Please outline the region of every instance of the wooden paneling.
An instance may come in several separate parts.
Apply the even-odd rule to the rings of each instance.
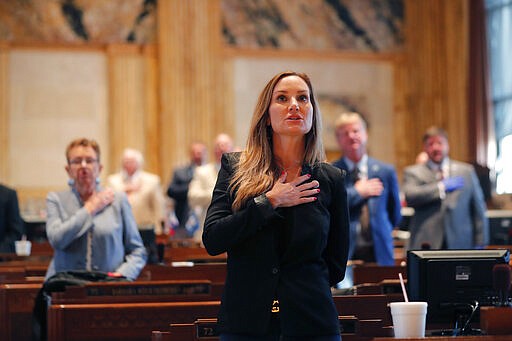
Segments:
[[[109,103],[109,151],[103,151],[109,162],[109,169],[104,170],[105,174],[118,170],[122,149],[131,146],[142,150],[146,159],[146,169],[160,175],[164,184],[168,182],[173,168],[188,159],[188,144],[194,140],[202,140],[210,145],[218,132],[234,134],[235,114],[233,104],[234,89],[232,61],[239,56],[256,58],[272,56],[295,57],[298,52],[263,49],[236,49],[223,45],[221,38],[222,33],[220,0],[167,0],[158,3],[158,46],[141,46],[132,44],[67,46],[62,44],[40,46],[34,44],[27,47],[54,50],[69,49],[89,51],[104,50],[108,57]],[[449,132],[452,158],[469,160],[467,118],[468,10],[467,0],[409,0],[405,3],[405,46],[402,54],[356,53],[340,51],[301,51],[300,56],[304,58],[326,59],[347,58],[391,61],[394,66],[394,113],[393,119],[396,168],[400,176],[403,167],[413,163],[416,155],[422,148],[421,137],[427,127],[434,124],[444,127]],[[14,42],[0,46],[0,180],[9,183],[8,164],[8,135],[14,133],[9,131],[8,84],[9,49],[24,47]],[[330,153],[329,159],[338,158],[338,153]]]
[[[159,2],[158,13],[158,35],[161,115],[160,124],[162,130],[161,139],[161,165],[163,174],[168,177],[175,165],[188,160],[188,144],[194,140],[204,140],[209,145],[219,131],[230,133],[230,123],[224,118],[224,93],[221,52],[221,41],[220,4],[219,0],[206,0],[192,1],[170,0]]]
[[[399,83],[401,88],[395,89],[404,93],[406,99],[404,121],[396,123],[403,124],[398,140],[404,144],[398,148],[399,155],[397,167],[402,169],[408,159],[411,164],[416,154],[422,149],[421,136],[430,125],[437,125],[446,129],[449,134],[452,158],[468,160],[467,111],[467,85],[468,41],[467,36],[468,14],[468,2],[464,0],[453,0],[449,1],[439,0],[412,0],[406,2],[406,59]]]
[[[406,92],[407,94],[407,79],[408,71],[405,62],[405,58],[397,58],[394,67],[394,89],[393,94],[394,116],[395,123],[394,130],[394,140],[395,158],[396,162],[395,167],[399,177],[401,180],[402,168],[405,166],[413,163],[417,152],[417,143],[405,139],[408,138],[407,123],[410,111],[408,110]]]
[[[122,154],[124,148],[135,148],[141,151],[145,151],[145,123],[147,118],[145,114],[144,97],[145,93],[144,88],[144,67],[145,65],[140,53],[140,48],[136,45],[119,45],[109,45],[107,49],[108,61],[109,96],[109,134],[110,146],[109,159],[110,169],[104,170],[108,173],[116,172],[119,168]]]
[[[8,172],[9,166],[8,162],[9,158],[9,150],[8,141],[9,128],[8,93],[8,78],[9,60],[8,55],[9,53],[8,46],[0,43],[0,182],[6,182],[8,179]]]
[[[146,46],[141,46],[130,44],[112,44],[107,47],[109,82],[109,143],[110,147],[109,158],[111,166],[107,173],[116,172],[120,166],[120,161],[124,148],[135,148],[141,151],[145,158],[145,169],[151,172],[159,173],[159,133],[157,79],[157,63],[155,47],[150,45]]]
[[[161,132],[159,122],[158,81],[158,61],[156,47],[153,45],[143,47],[142,54],[144,61],[144,87],[143,91],[144,99],[144,109],[146,117],[144,129],[145,149],[142,151],[145,156],[145,169],[156,174],[160,174],[161,170],[160,165],[160,144]]]

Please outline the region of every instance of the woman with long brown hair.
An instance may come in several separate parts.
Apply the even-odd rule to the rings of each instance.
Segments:
[[[227,252],[227,275],[218,322],[221,340],[340,340],[338,316],[330,288],[343,279],[348,253],[348,207],[343,175],[340,170],[326,163],[321,137],[321,117],[309,77],[302,73],[284,72],[272,77],[260,95],[253,116],[246,148],[243,152],[224,154],[213,196],[207,215],[203,235],[203,242],[208,252],[213,255]]]

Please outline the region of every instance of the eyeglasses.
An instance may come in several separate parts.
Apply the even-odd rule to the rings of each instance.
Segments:
[[[85,166],[89,166],[89,167],[96,163],[99,160],[92,158],[75,158],[68,161],[71,166],[83,166],[85,162]]]

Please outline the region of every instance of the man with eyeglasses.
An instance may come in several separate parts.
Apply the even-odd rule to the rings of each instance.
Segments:
[[[66,164],[65,169],[68,175],[69,190],[58,192],[50,192],[47,197],[47,214],[46,231],[49,242],[55,251],[46,274],[45,281],[35,300],[32,328],[33,340],[46,340],[46,314],[49,294],[54,288],[70,282],[99,281],[112,281],[135,280],[146,263],[147,255],[125,192],[116,192],[110,188],[105,189],[100,186],[99,176],[103,167],[100,161],[100,148],[96,141],[84,138],[79,138],[70,142],[66,150]]]
[[[115,277],[125,277],[130,280],[135,280],[146,263],[146,253],[129,203],[125,193],[103,188],[99,184],[99,176],[103,167],[100,161],[100,148],[96,141],[82,138],[71,141],[66,150],[67,164],[65,168],[68,175],[69,190],[60,192],[50,192],[47,197],[47,215],[46,230],[48,239],[54,250],[54,256],[46,275],[46,279],[59,272],[75,270],[98,271],[108,273]]]

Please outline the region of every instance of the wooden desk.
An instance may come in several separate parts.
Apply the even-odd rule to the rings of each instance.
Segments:
[[[3,266],[5,267],[0,267],[0,283],[4,283],[14,281],[24,281],[26,276],[26,272],[24,268],[20,267],[7,267]]]
[[[212,256],[207,253],[205,247],[170,247],[166,245],[164,253],[164,261],[167,263],[178,261],[184,261],[207,262],[213,262],[226,261],[227,256],[225,253],[216,256]]]
[[[31,327],[32,315],[36,296],[43,283],[27,283],[23,284],[0,284],[0,324],[2,331],[0,335],[0,339],[7,341],[28,341],[32,339],[32,331]]]
[[[365,283],[354,286],[354,295],[385,295],[394,294],[403,295],[401,287],[400,280],[396,279],[397,280],[388,279],[390,280],[384,280],[377,283]]]
[[[146,265],[142,271],[139,277],[140,280],[208,280],[214,283],[224,283],[227,271],[226,267],[226,263],[201,263],[199,264],[193,264],[193,266],[182,266],[160,265]]]
[[[392,320],[390,310],[387,303],[398,301],[402,301],[404,299],[399,295],[354,295],[352,296],[334,296],[334,301],[339,315],[352,315],[356,317],[360,320],[373,320],[378,319],[382,320],[382,324],[388,326],[392,325]]]
[[[220,300],[222,288],[215,288],[210,281],[204,280],[167,280],[163,281],[113,282],[101,282],[89,283],[84,286],[69,286],[65,288],[65,291],[52,293],[52,304],[58,305],[65,304],[130,303],[157,302],[209,301]]]
[[[399,279],[399,273],[403,273],[402,274],[405,280],[407,277],[407,267],[399,265],[389,266],[382,266],[375,264],[362,264],[360,265],[353,265],[353,281],[354,285],[366,283],[376,283],[380,282],[384,280],[393,279]]]
[[[210,318],[216,316],[220,305],[220,301],[207,301],[203,302],[168,302],[105,304],[85,304],[51,305],[48,311],[48,341],[88,341],[92,340],[99,341],[124,340],[124,341],[149,340],[153,330],[168,330],[170,323],[191,323],[200,318]]]
[[[503,335],[499,336],[491,335],[484,335],[480,336],[459,336],[455,337],[449,336],[436,336],[421,338],[399,338],[385,337],[387,338],[380,337],[376,337],[371,340],[376,341],[512,341],[512,335]]]
[[[192,323],[171,323],[169,330],[159,331],[152,331],[152,341],[196,341],[205,339],[212,340],[219,340],[219,334],[217,328],[217,318],[199,319]],[[339,316],[340,328],[342,339],[346,341],[367,341],[371,340],[373,328],[372,327],[373,321],[358,321],[356,317],[352,316]],[[390,335],[389,332],[385,335]]]
[[[480,323],[481,329],[487,332],[487,334],[498,335],[512,335],[512,307],[480,307]]]
[[[217,318],[211,318],[209,319],[199,319],[192,323],[173,323],[170,325],[169,332],[170,336],[169,341],[174,341],[181,340],[183,341],[188,340],[193,341],[205,339],[212,340],[218,340],[219,336],[217,330]]]
[[[183,238],[175,239],[166,234],[156,235],[156,243],[160,245],[164,244],[164,262],[168,264],[172,262],[181,261],[208,262],[214,262],[225,261],[227,256],[226,253],[221,254],[216,256],[212,256],[207,253],[205,248],[201,244],[200,242],[190,238]]]

